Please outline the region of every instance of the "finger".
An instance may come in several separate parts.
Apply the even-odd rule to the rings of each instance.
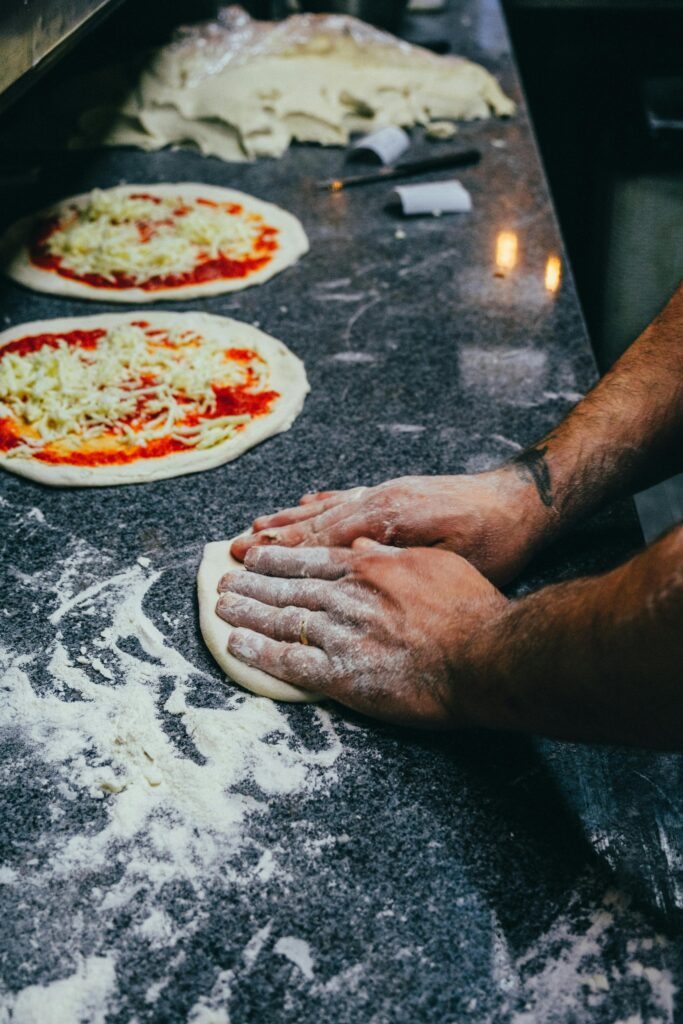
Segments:
[[[360,536],[374,534],[385,538],[387,523],[370,509],[345,501],[319,515],[308,518],[300,522],[280,527],[273,527],[249,538],[247,550],[261,546],[270,545],[289,547],[350,547],[353,540]]]
[[[307,548],[267,547],[256,546],[250,549],[245,559],[245,567],[251,571],[269,576],[275,576],[283,578],[304,578],[326,580],[340,579],[350,571],[352,556],[349,550],[323,547]]]
[[[245,534],[236,538],[232,543],[230,547],[230,554],[239,561],[243,562],[247,552],[251,544],[252,539],[250,534]]]
[[[344,509],[331,508],[326,512],[322,503],[317,511],[308,512],[297,508],[284,510],[280,513],[262,517],[254,521],[253,528],[259,532],[242,534],[231,543],[230,554],[239,561],[244,562],[248,550],[258,545],[277,544],[292,546],[324,543],[333,546],[348,546],[350,541],[329,542],[325,533],[333,523],[348,514]],[[285,521],[290,512],[293,516],[292,524],[279,526],[280,521]],[[317,541],[316,537],[319,530],[323,531],[323,539]],[[303,522],[296,522],[297,518]]]
[[[333,607],[333,590],[329,581],[323,580],[282,579],[253,572],[246,572],[241,571],[228,573],[220,580],[218,588],[219,593],[229,592],[251,598],[276,607],[283,607],[293,605],[313,611],[326,610]]]
[[[362,615],[362,593],[353,585],[351,575],[336,581],[322,580],[282,579],[253,572],[227,573],[219,585],[219,593],[248,597],[270,606],[282,608],[293,606],[311,611],[325,612],[334,624],[356,623]]]
[[[365,486],[358,486],[350,489],[317,492],[304,495],[300,500],[300,505],[308,504],[313,502],[324,501],[330,505],[343,501],[359,499],[369,488]]]
[[[316,543],[311,541],[313,532],[308,521],[304,521],[262,530],[245,538],[245,557],[248,550],[261,546],[276,545],[290,547],[310,545]]]
[[[355,551],[385,551],[389,553],[396,553],[398,549],[394,546],[386,545],[364,536],[359,536],[353,540],[351,547]]]
[[[305,506],[298,506],[284,509],[272,514],[261,516],[254,520],[252,527],[255,533],[264,530],[306,520],[325,511],[329,507],[329,502],[324,501],[310,503]]]
[[[328,658],[319,647],[277,641],[244,628],[237,628],[231,632],[228,642],[228,652],[244,663],[260,669],[277,678],[305,688],[323,692],[328,689],[331,681],[331,666]]]
[[[302,505],[328,499],[342,495],[346,492],[337,490],[332,490],[328,491],[312,492],[303,495],[300,499],[300,504]]]
[[[233,627],[244,627],[276,640],[289,642],[322,646],[326,637],[331,638],[334,627],[325,614],[291,606],[284,608],[277,608],[249,598],[226,593],[219,598],[216,607],[216,613]]]
[[[236,539],[231,546],[231,554],[239,560],[244,562],[247,552],[254,547],[278,544],[291,547],[311,543],[310,538],[313,534],[305,523],[294,523],[289,525],[261,530],[255,533],[250,533]]]
[[[310,518],[336,506],[342,502],[357,500],[368,489],[364,487],[357,487],[349,490],[320,492],[316,494],[305,495],[300,501],[299,506],[291,507],[273,513],[258,517],[252,524],[252,530],[256,532],[304,520]]]

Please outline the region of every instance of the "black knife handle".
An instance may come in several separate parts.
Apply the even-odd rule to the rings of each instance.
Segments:
[[[380,169],[379,173],[386,177],[398,173],[404,175],[473,164],[477,163],[481,158],[481,152],[475,148],[457,151],[425,159],[401,163],[393,167]]]

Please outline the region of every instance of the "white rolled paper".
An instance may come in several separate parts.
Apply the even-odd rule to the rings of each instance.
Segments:
[[[472,211],[472,201],[469,193],[458,180],[445,181],[397,186],[394,190],[400,201],[404,214],[409,215],[454,213]]]
[[[363,137],[354,144],[354,149],[365,149],[374,152],[384,165],[391,164],[404,152],[409,148],[410,138],[404,130],[396,126],[387,126]]]

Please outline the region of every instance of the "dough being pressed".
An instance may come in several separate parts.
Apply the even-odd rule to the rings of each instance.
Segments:
[[[219,596],[218,585],[223,575],[230,571],[247,571],[242,563],[232,557],[229,550],[236,537],[232,539],[209,543],[205,546],[197,580],[200,626],[205,643],[221,668],[233,681],[258,695],[289,702],[313,702],[323,700],[322,695],[307,691],[278,679],[256,668],[246,665],[228,652],[227,645],[233,627],[217,615],[215,608]]]

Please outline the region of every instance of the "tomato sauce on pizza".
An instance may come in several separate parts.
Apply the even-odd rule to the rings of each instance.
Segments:
[[[279,228],[271,224],[259,213],[246,209],[242,203],[222,202],[202,197],[158,195],[144,192],[101,191],[95,190],[86,204],[67,206],[59,214],[37,221],[28,244],[30,260],[35,267],[94,288],[117,290],[136,288],[149,292],[177,289],[208,282],[246,278],[267,266],[280,247]]]
[[[131,320],[112,328],[78,329],[21,336],[0,347],[0,454],[28,458],[55,465],[90,466],[115,465],[213,447],[240,433],[250,421],[271,411],[281,393],[268,386],[268,364],[254,349],[232,346],[226,338],[208,337],[193,329],[153,327],[147,320]]]

